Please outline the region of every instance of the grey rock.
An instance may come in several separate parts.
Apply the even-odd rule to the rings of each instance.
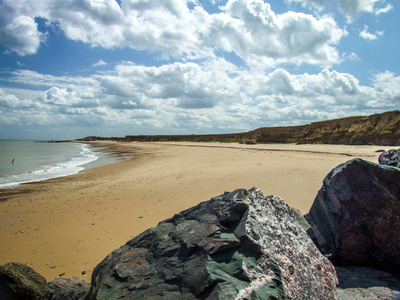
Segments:
[[[338,299],[341,300],[358,300],[362,299],[369,300],[400,300],[400,293],[396,291],[391,290],[385,287],[381,287],[377,287],[363,288],[353,288],[343,289],[339,288],[337,289]]]
[[[44,277],[43,277],[31,268],[21,263],[13,262],[0,266],[0,299],[5,300],[38,300],[49,299],[50,295],[50,290]]]
[[[384,152],[379,156],[378,160],[380,165],[386,165],[400,168],[400,148],[398,149],[392,149]]]
[[[337,278],[333,266],[318,250],[298,223],[292,210],[281,198],[274,196],[266,196],[257,187],[247,191],[242,189],[213,198],[160,223],[157,227],[147,230],[107,256],[93,271],[91,289],[86,299],[215,299],[337,299],[336,292]]]
[[[305,216],[312,227],[308,232],[323,253],[330,256],[330,260],[336,265],[343,266],[351,265],[368,266],[396,274],[400,274],[400,237],[399,233],[400,223],[400,169],[376,164],[359,159],[353,159],[333,169],[324,180],[323,185],[314,201],[309,213]]]
[[[400,278],[386,272],[373,269],[374,268],[351,266],[349,267],[336,267],[336,270],[339,281],[339,285],[337,290],[338,296],[340,300],[367,299],[380,299],[385,300],[400,299]]]
[[[51,297],[52,300],[66,300],[64,299],[72,300],[78,300],[83,298],[90,289],[90,284],[78,277],[75,276],[70,279],[60,277],[53,280],[48,283],[48,285],[52,292]]]

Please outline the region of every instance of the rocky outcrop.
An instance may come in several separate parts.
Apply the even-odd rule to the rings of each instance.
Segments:
[[[400,148],[396,150],[394,149],[393,149],[386,151],[381,154],[380,153],[379,160],[378,158],[380,164],[385,165],[396,167],[400,168]]]
[[[400,237],[399,233],[400,223],[400,169],[376,164],[359,159],[354,159],[333,169],[324,180],[323,185],[314,201],[309,213],[306,218],[312,227],[308,232],[324,254],[331,255],[330,259],[334,264],[343,266],[350,265],[369,266],[399,275],[400,271]]]
[[[51,292],[44,277],[43,277],[32,269],[24,264],[13,262],[0,266],[0,299],[21,300],[38,300],[49,299]]]
[[[117,299],[121,298],[134,299],[258,299],[336,299],[336,291],[337,277],[331,264],[318,250],[296,220],[296,215],[281,198],[274,196],[266,197],[257,187],[250,190],[237,190],[212,199],[197,206],[182,212],[137,236],[107,256],[94,270],[92,277],[92,287],[86,299]]]
[[[70,279],[66,279],[61,277],[55,279],[48,284],[48,285],[52,292],[50,300],[77,300],[81,299],[86,295],[90,288],[90,284],[78,277],[75,276]]]

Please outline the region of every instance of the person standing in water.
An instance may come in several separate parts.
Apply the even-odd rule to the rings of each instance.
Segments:
[[[13,157],[12,164],[14,164],[15,159]]]

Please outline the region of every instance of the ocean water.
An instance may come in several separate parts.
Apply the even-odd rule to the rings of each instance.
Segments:
[[[0,140],[0,189],[15,187],[23,183],[35,182],[63,176],[75,174],[83,170],[100,166],[129,158],[114,155],[101,148],[91,146],[87,144],[73,143],[39,143],[31,141],[12,141]]]

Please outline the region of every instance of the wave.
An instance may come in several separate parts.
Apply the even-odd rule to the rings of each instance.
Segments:
[[[70,175],[75,174],[85,169],[83,166],[94,161],[98,159],[98,155],[93,151],[86,145],[82,144],[79,154],[65,161],[43,166],[37,170],[32,170],[24,172],[17,174],[10,175],[0,178],[0,189],[14,187],[25,183],[36,182]]]

